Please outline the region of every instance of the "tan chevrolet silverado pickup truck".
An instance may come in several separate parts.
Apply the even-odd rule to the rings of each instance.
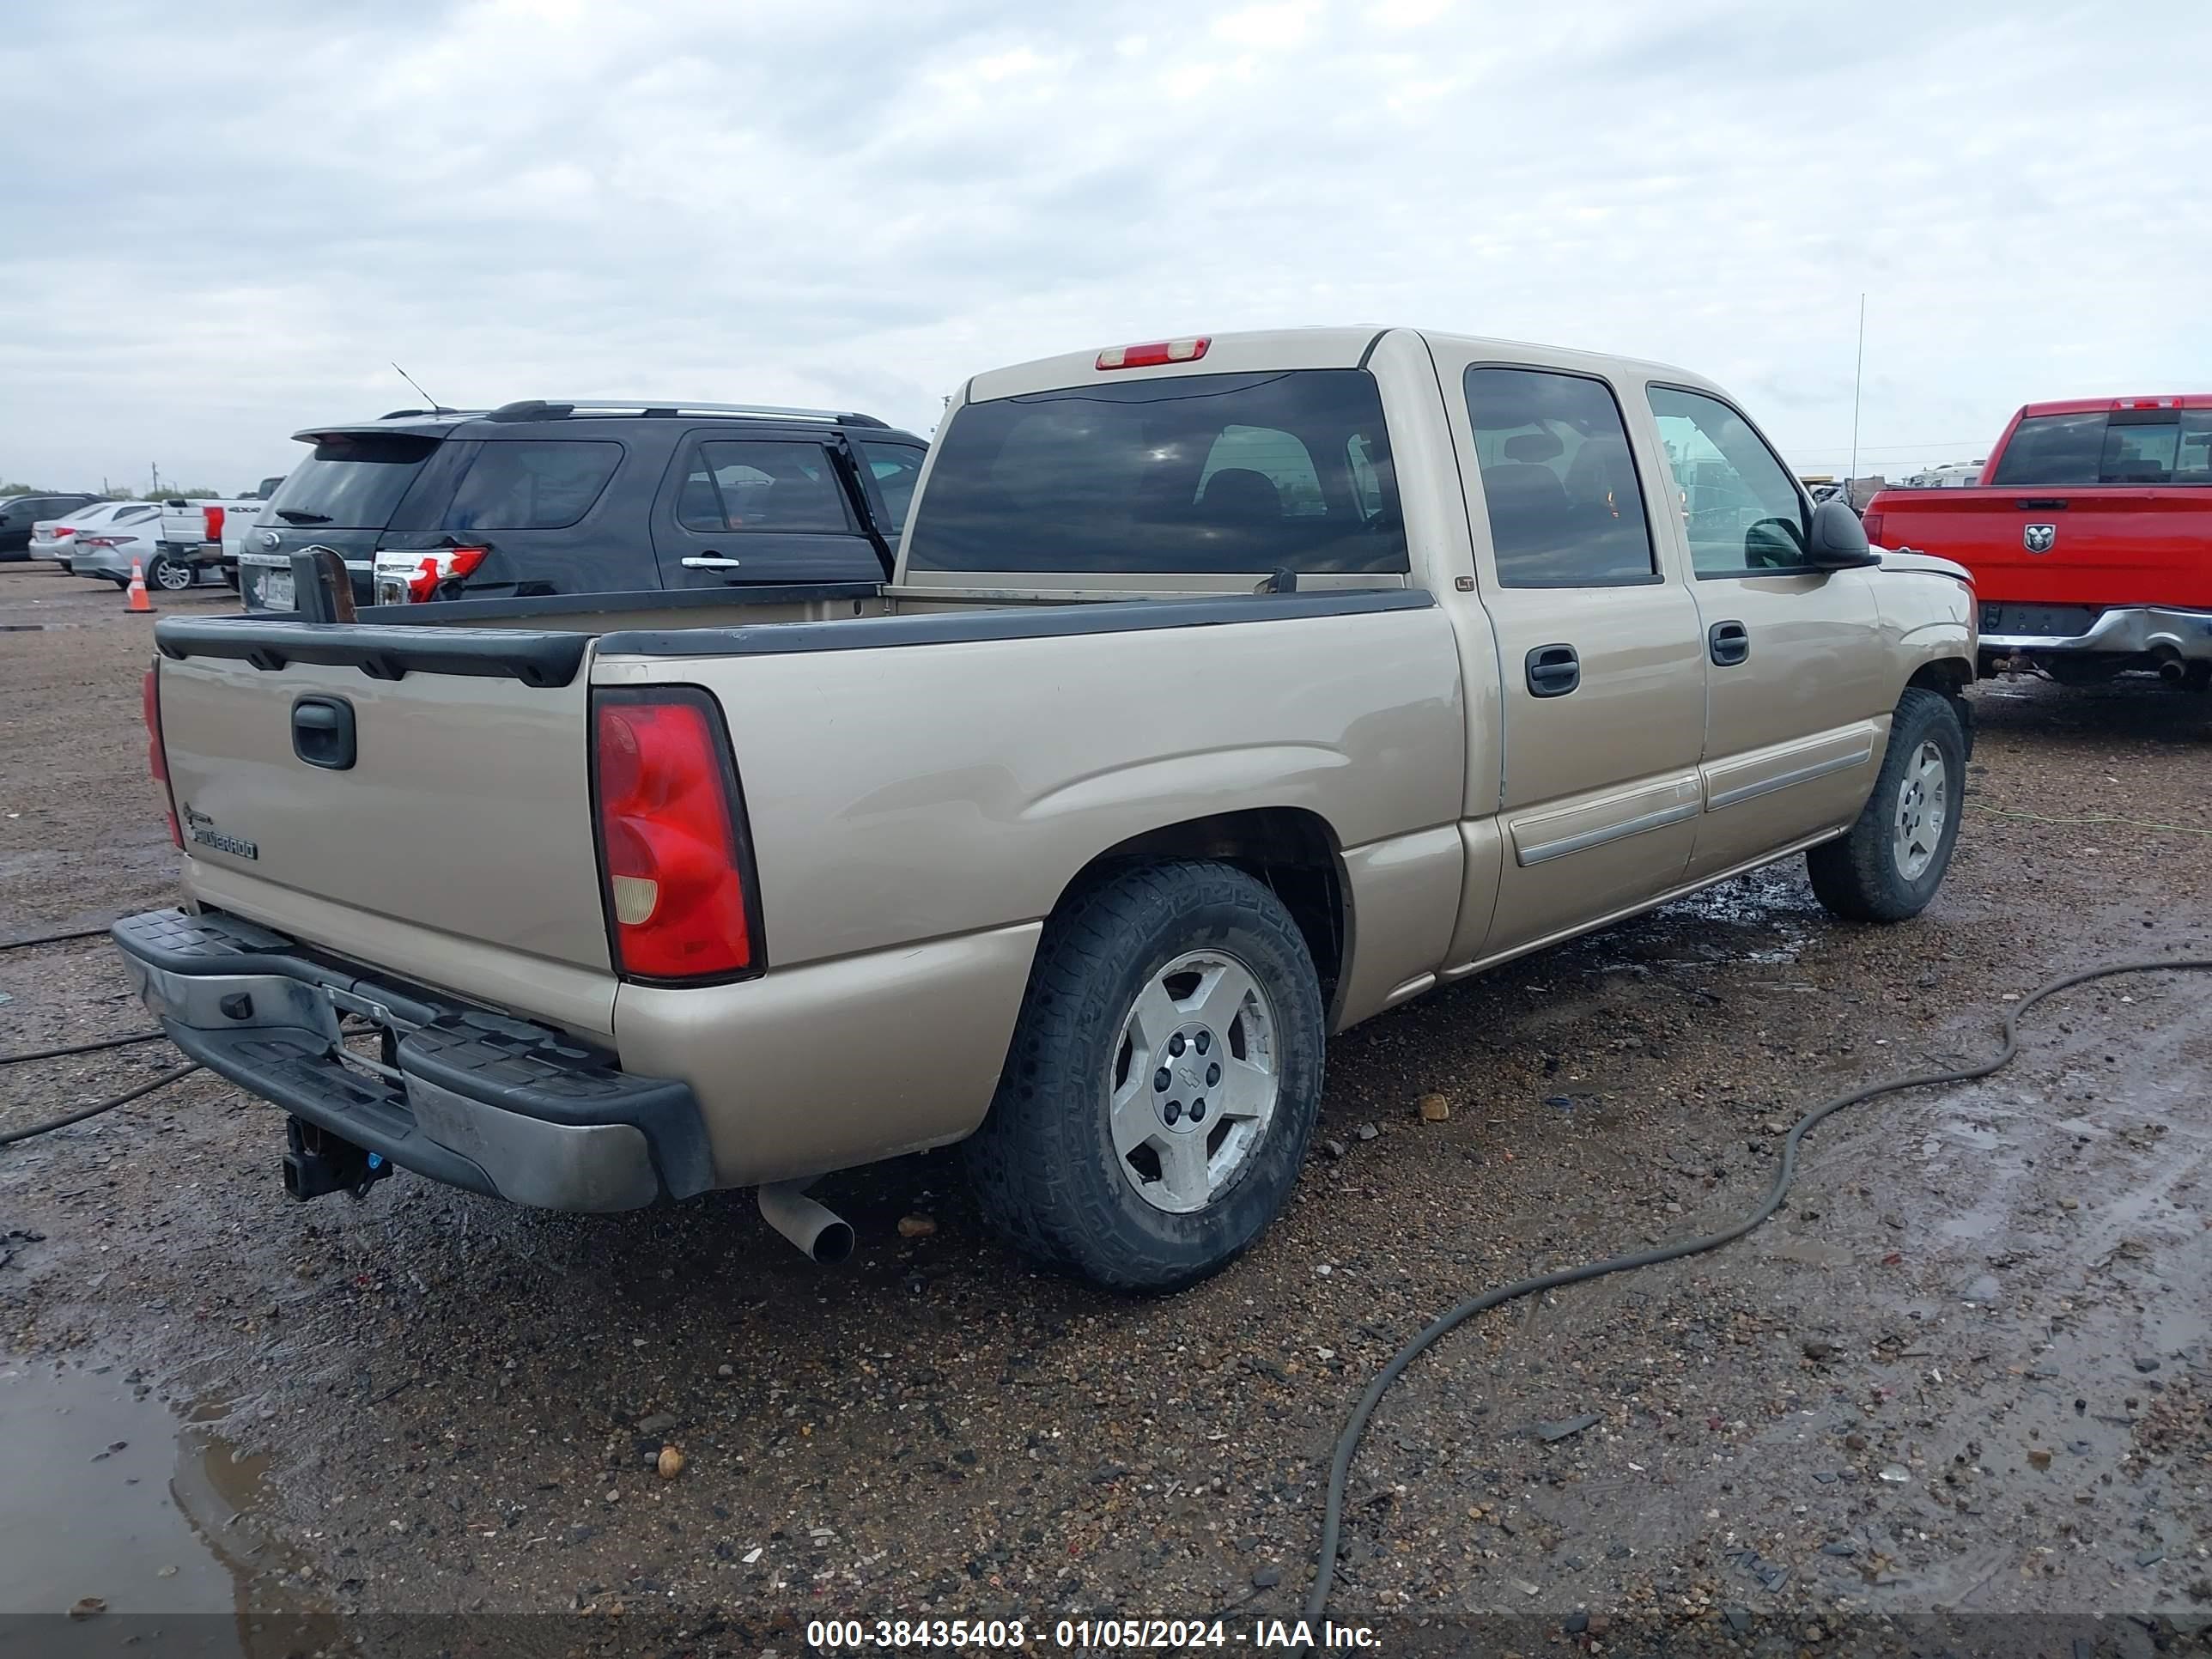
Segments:
[[[1813,507],[1772,448],[1723,392],[1678,369],[1401,328],[1343,328],[1187,339],[1058,357],[979,375],[952,400],[889,583],[580,599],[464,601],[315,623],[284,615],[163,619],[146,698],[154,763],[185,854],[186,906],[127,919],[113,930],[147,1000],[184,1052],[286,1110],[295,1194],[365,1188],[392,1165],[520,1203],[600,1212],[755,1185],[771,1222],[821,1259],[850,1247],[850,1230],[803,1192],[826,1171],[963,1140],[984,1210],[1026,1251],[1115,1286],[1170,1288],[1218,1268],[1266,1227],[1296,1182],[1321,1097],[1325,1038],[1435,987],[1797,852],[1837,915],[1895,921],[1929,902],[1957,837],[1977,639],[1965,573],[1938,559],[1873,556],[1846,507]]]

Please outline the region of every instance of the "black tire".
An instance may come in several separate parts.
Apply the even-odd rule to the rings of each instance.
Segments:
[[[1924,909],[1937,890],[1953,854],[1961,819],[1966,770],[1966,739],[1962,723],[1950,700],[1933,690],[1909,687],[1896,706],[1884,760],[1862,815],[1845,835],[1808,850],[1807,862],[1814,894],[1829,911],[1847,921],[1892,922],[1909,919]],[[1908,770],[1931,743],[1941,756],[1947,787],[1946,814],[1929,863],[1915,878],[1902,870],[1895,846],[1897,819]]]
[[[129,579],[125,577],[112,577],[108,579],[112,580],[119,591],[128,591],[130,585]]]
[[[156,554],[152,561],[143,568],[148,587],[168,592],[186,592],[197,584],[197,571],[190,563],[172,560],[167,554]]]
[[[1002,1077],[985,1124],[966,1144],[967,1167],[985,1216],[1024,1253],[1114,1289],[1158,1292],[1179,1289],[1221,1269],[1248,1247],[1280,1212],[1296,1183],[1316,1116],[1322,1084],[1325,1018],[1316,971],[1298,927],[1267,885],[1227,864],[1192,861],[1123,869],[1077,892],[1047,921]],[[1125,1029],[1140,992],[1181,956],[1217,951],[1250,974],[1272,1018],[1276,1090],[1273,1115],[1251,1132],[1250,1149],[1226,1186],[1195,1209],[1177,1214],[1147,1201],[1114,1142],[1109,1104]]]

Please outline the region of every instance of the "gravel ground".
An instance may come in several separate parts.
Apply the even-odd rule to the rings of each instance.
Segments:
[[[1036,1640],[1062,1617],[1224,1615],[1231,1647],[1294,1615],[1310,1583],[1328,1457],[1345,1412],[1394,1346],[1454,1300],[1500,1279],[1708,1230],[1752,1205],[1797,1113],[1845,1086],[1984,1051],[2004,1003],[2054,974],[2119,956],[2212,955],[2212,702],[2134,682],[2086,692],[2022,681],[1987,684],[1959,860],[1931,912],[1899,928],[1846,927],[1817,909],[1795,861],[1374,1019],[1334,1046],[1318,1153],[1288,1212],[1245,1261],[1172,1300],[1122,1300],[1033,1272],[984,1234],[945,1155],[903,1160],[831,1184],[861,1242],[848,1267],[817,1271],[765,1231],[744,1194],[610,1219],[532,1213],[403,1177],[360,1203],[285,1200],[276,1111],[202,1075],[95,1121],[0,1152],[0,1427],[121,1413],[180,1449],[173,1497],[234,1573],[239,1616],[210,1650],[268,1652],[283,1618],[422,1614],[445,1646],[533,1630],[556,1648],[792,1653],[817,1618],[1023,1618]],[[2204,988],[2160,975],[2088,987],[2039,1012],[2021,1062],[1987,1084],[1878,1100],[1818,1131],[1784,1215],[1731,1249],[1496,1311],[1417,1363],[1377,1415],[1356,1468],[1334,1616],[1380,1629],[1386,1651],[2199,1651],[2212,1606],[2212,1296]],[[149,630],[106,590],[20,567],[0,574],[0,939],[94,922],[171,896],[174,867],[146,779],[137,696]],[[145,1025],[104,945],[0,954],[0,1049],[41,1047]],[[6,1072],[0,1131],[114,1093],[174,1062],[155,1045]],[[130,1552],[90,1549],[38,1607],[170,1607]],[[144,1498],[91,1463],[35,1510],[64,1519]]]

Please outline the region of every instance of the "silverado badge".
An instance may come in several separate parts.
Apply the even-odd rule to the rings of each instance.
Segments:
[[[191,842],[247,860],[258,860],[258,845],[252,841],[224,833],[216,827],[212,818],[185,804],[181,807],[188,837]]]
[[[2055,524],[2030,524],[2024,527],[2023,544],[2029,553],[2039,554],[2050,552],[2055,544],[2057,532]]]

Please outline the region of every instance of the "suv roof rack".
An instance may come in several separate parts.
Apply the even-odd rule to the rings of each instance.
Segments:
[[[635,415],[650,417],[677,417],[696,414],[726,415],[766,419],[784,419],[888,429],[888,422],[862,413],[798,407],[692,402],[665,402],[640,399],[589,399],[560,400],[526,399],[507,404],[491,410],[484,418],[504,422],[565,418],[576,415]]]

